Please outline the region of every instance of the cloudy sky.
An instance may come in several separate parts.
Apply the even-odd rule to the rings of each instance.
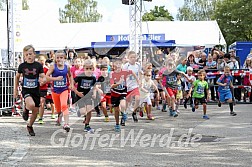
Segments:
[[[98,3],[98,12],[102,14],[103,16],[102,22],[107,22],[124,21],[129,18],[129,9],[127,5],[123,5],[121,0],[96,0]],[[67,0],[29,0],[30,7],[33,11],[38,13],[39,15],[43,15],[44,12],[47,15],[58,17],[58,8],[64,8],[64,6],[67,2]],[[178,8],[182,6],[184,1],[185,0],[154,0],[151,2],[144,2],[143,10],[148,11],[154,8],[154,6],[160,6],[164,5],[173,16],[176,20],[176,16]]]

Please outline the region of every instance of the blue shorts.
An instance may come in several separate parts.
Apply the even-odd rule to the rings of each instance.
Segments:
[[[231,91],[226,91],[228,92],[218,92],[219,94],[219,98],[220,102],[224,103],[226,100],[231,99],[232,99],[232,95]]]

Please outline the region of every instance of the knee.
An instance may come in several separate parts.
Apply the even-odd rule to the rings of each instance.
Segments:
[[[62,105],[61,109],[62,109],[63,114],[65,115],[69,114],[67,103],[66,105]]]

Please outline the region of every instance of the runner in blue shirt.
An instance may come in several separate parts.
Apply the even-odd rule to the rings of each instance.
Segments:
[[[229,103],[230,111],[230,115],[234,116],[238,115],[233,111],[233,103],[231,89],[229,88],[233,88],[232,80],[233,78],[230,74],[230,68],[229,66],[225,66],[224,70],[224,74],[221,75],[219,79],[218,79],[216,83],[219,85],[218,89],[219,99],[218,106],[221,107],[221,103],[227,102]]]

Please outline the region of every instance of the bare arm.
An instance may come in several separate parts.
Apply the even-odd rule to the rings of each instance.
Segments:
[[[14,98],[17,98],[18,92],[19,82],[19,78],[20,80],[21,74],[19,73],[17,73],[15,77],[15,81],[14,90]]]
[[[51,77],[52,72],[53,74],[54,69],[54,65],[51,65],[48,71],[47,72],[46,77],[47,81],[56,81],[64,79],[63,78],[62,76],[55,77]]]

